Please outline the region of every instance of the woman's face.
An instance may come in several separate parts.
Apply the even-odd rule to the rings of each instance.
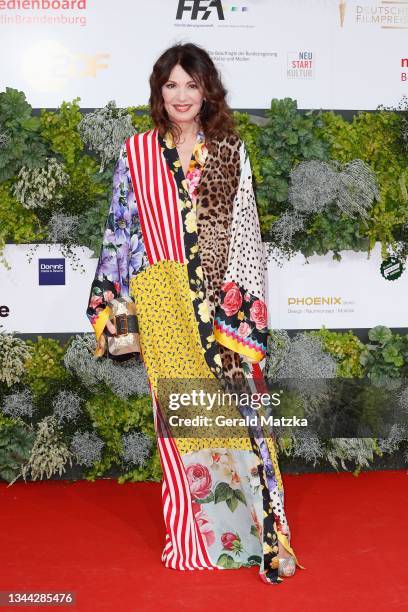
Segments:
[[[187,124],[193,122],[196,116],[200,111],[202,105],[203,97],[202,89],[178,63],[172,70],[167,81],[162,87],[162,92],[165,108],[171,121],[176,124]]]

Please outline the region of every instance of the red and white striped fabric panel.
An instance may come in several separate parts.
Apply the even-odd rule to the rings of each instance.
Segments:
[[[166,531],[166,539],[162,559],[166,567],[182,570],[207,569],[220,569],[211,562],[206,547],[205,538],[201,533],[194,516],[191,495],[184,465],[179,452],[174,441],[166,432],[166,426],[155,396],[151,389],[153,404],[154,422],[163,472],[162,493],[163,512]]]
[[[252,363],[252,375],[255,386],[258,393],[268,393],[268,388],[265,381],[264,376],[259,363]]]
[[[140,220],[146,252],[150,265],[162,260],[170,260],[184,263],[185,257],[181,213],[178,204],[178,198],[176,182],[162,153],[158,137],[158,130],[154,129],[144,133],[134,135],[126,141],[126,147],[129,167]]]

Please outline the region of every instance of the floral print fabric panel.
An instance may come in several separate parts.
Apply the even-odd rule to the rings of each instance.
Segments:
[[[219,567],[232,568],[245,567],[262,564],[262,528],[263,519],[262,499],[257,465],[258,461],[256,455],[250,452],[219,448],[215,449],[202,450],[182,456],[192,497],[194,514],[200,530],[206,539],[207,549],[212,562]]]
[[[87,313],[89,319],[95,330],[98,339],[104,328],[109,315],[107,303],[114,298],[129,295],[129,282],[131,278],[147,267],[148,263],[145,251],[136,201],[129,170],[125,145],[122,145],[113,178],[113,192],[95,276],[91,289]]]
[[[265,302],[257,296],[250,293],[231,280],[222,285],[220,293],[220,304],[215,317],[215,334],[218,341],[241,354],[259,361],[263,359],[266,353],[267,317],[267,308]]]

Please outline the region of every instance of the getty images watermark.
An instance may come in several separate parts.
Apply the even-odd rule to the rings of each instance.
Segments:
[[[378,380],[367,378],[332,377],[316,379],[281,378],[263,383],[254,379],[224,384],[212,379],[159,379],[157,387],[157,408],[163,424],[163,434],[182,438],[211,437],[247,437],[249,433],[255,437],[262,436],[262,431],[281,437],[301,435],[316,436],[322,439],[345,438],[375,438],[392,440],[395,435],[408,439],[408,378]]]
[[[261,426],[265,425],[279,427],[307,427],[308,423],[307,418],[301,418],[295,415],[277,417],[271,414],[271,408],[280,406],[282,392],[266,393],[247,393],[227,392],[219,390],[215,392],[209,392],[202,389],[198,390],[194,389],[189,392],[169,393],[168,398],[168,411],[189,411],[189,416],[168,413],[167,420],[171,427],[214,427]],[[197,414],[191,417],[191,409],[216,413],[212,415],[204,414]],[[239,410],[240,415],[232,416],[230,410],[226,413],[225,408]]]

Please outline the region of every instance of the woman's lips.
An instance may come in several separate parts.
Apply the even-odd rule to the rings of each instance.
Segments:
[[[191,107],[193,105],[174,105],[174,108],[179,112],[184,112],[188,111]]]

